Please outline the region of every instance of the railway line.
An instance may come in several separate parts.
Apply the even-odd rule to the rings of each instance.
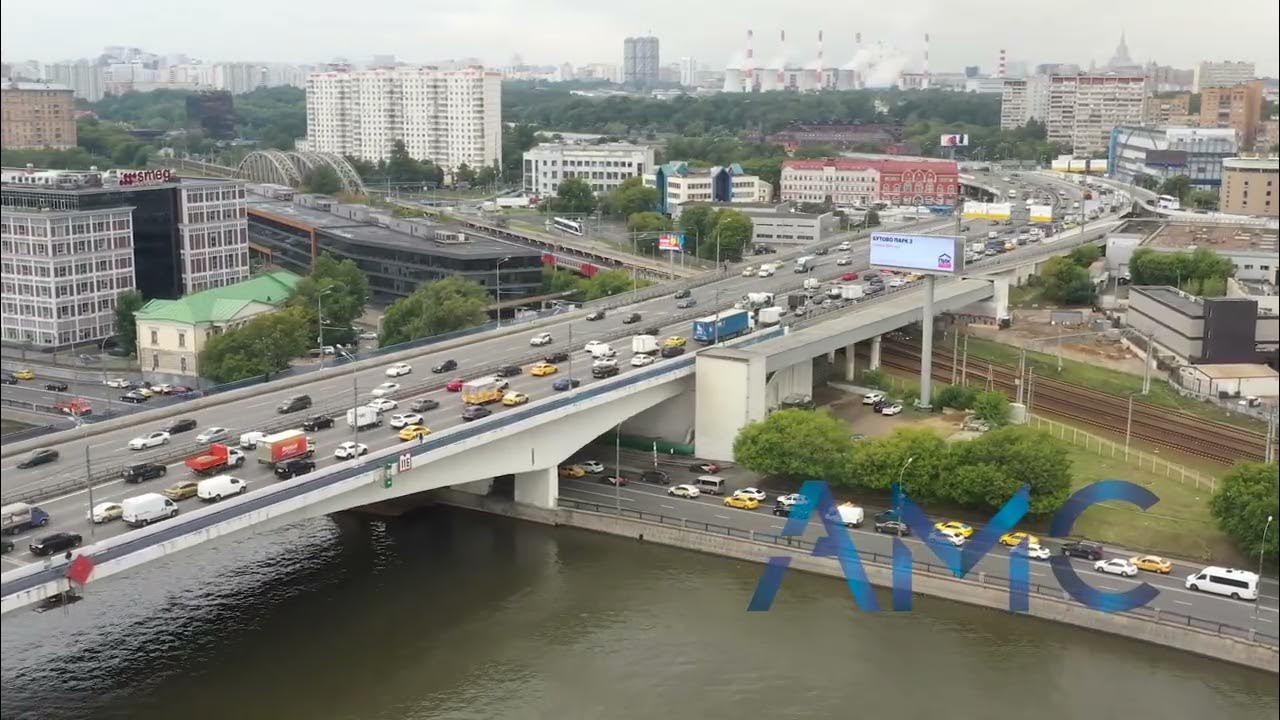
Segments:
[[[1265,458],[1265,437],[1261,434],[1134,399],[1131,424],[1128,399],[1081,386],[1041,376],[1032,376],[1026,391],[1032,410],[1122,435],[1129,425],[1130,436],[1154,445],[1229,465],[1241,460],[1260,461]],[[990,387],[1014,398],[1017,393],[1017,369],[972,358],[968,364],[965,382],[967,386]],[[885,344],[881,360],[883,365],[894,370],[918,374],[920,367],[920,352],[917,346],[891,341]],[[948,352],[935,349],[933,367],[934,377],[949,379],[954,367],[959,367],[961,361]]]

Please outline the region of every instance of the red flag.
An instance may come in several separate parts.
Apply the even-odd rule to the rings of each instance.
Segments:
[[[79,555],[67,566],[66,577],[73,582],[82,585],[86,584],[95,567],[94,562],[84,555]]]

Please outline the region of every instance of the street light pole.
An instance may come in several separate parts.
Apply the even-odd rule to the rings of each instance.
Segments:
[[[495,268],[495,290],[496,312],[496,327],[501,329],[501,280],[500,269],[503,263],[509,261],[511,257],[504,257],[496,261]]]
[[[621,515],[621,508],[620,487],[622,474],[620,467],[620,434],[621,422],[615,428],[615,480],[614,484],[615,490],[615,502],[618,514]]]
[[[903,501],[905,494],[902,486],[906,469],[911,465],[916,456],[911,456],[905,462],[900,471],[898,483],[897,498],[897,520],[900,522],[905,522],[903,519]]]
[[[324,322],[322,312],[322,298],[333,290],[333,286],[329,286],[317,293],[317,312],[318,334],[319,362],[319,368],[323,370],[324,364],[324,343],[323,336]]]
[[[1274,516],[1269,515],[1266,522],[1262,536],[1262,540],[1259,552],[1259,561],[1258,574],[1260,582],[1263,569],[1263,564],[1265,552],[1265,544],[1268,530],[1270,525],[1274,520]],[[1255,602],[1254,610],[1255,620],[1255,625],[1258,618],[1258,608],[1261,598],[1258,598]]]

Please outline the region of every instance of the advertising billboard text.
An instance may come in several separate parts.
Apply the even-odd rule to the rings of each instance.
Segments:
[[[966,201],[962,210],[963,219],[1008,220],[1011,213],[1011,203],[987,203],[972,201]]]
[[[659,235],[657,246],[659,250],[667,251],[682,252],[685,238],[684,233],[663,233]]]
[[[1029,209],[1030,221],[1034,223],[1045,223],[1052,222],[1053,218],[1052,211],[1052,207],[1048,205],[1032,205]]]
[[[963,147],[969,145],[969,139],[967,134],[945,134],[940,136],[940,147]]]
[[[870,241],[870,265],[875,266],[930,274],[953,275],[963,270],[963,238],[952,236],[908,234],[904,233],[874,232]]]

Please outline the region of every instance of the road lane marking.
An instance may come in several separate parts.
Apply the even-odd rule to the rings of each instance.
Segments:
[[[634,499],[623,496],[616,496],[612,494],[608,494],[589,491],[578,488],[567,488],[577,493],[607,498],[611,500],[619,500],[627,502],[635,502]]]
[[[718,518],[725,519],[730,519],[730,516],[726,515],[717,514],[713,515]]]
[[[663,504],[659,506],[665,509],[675,509],[675,507],[676,506]]]
[[[1269,619],[1260,617],[1255,618],[1260,622],[1273,623],[1273,621]]]
[[[1188,606],[1193,606],[1194,604],[1190,602],[1181,600],[1176,600],[1176,599],[1172,602],[1174,602],[1181,605]]]

